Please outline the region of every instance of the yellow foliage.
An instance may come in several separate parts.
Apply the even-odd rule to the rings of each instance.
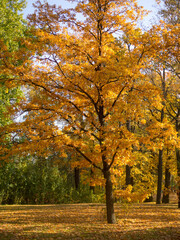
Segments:
[[[129,184],[125,190],[116,190],[115,193],[115,197],[118,199],[120,199],[124,201],[131,202],[143,202],[146,198],[148,195],[148,193],[140,191],[132,192],[132,186],[130,185]]]

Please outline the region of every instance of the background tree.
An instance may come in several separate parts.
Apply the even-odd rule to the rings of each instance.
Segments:
[[[180,24],[180,4],[179,0],[162,0],[163,5],[159,11],[158,13],[163,19],[166,23],[169,23],[173,25],[176,24]]]
[[[2,64],[2,60],[3,56],[7,53],[7,58],[9,52],[9,61],[12,56],[10,53],[14,52],[18,50],[20,46],[20,40],[24,35],[26,27],[25,22],[22,15],[22,11],[25,7],[25,0],[2,0],[0,3],[0,20],[1,18],[0,27],[0,35],[1,53],[0,64]],[[22,97],[22,93],[19,87],[12,88],[12,84],[9,89],[7,82],[3,81],[4,78],[7,77],[11,78],[12,76],[8,75],[8,71],[4,71],[0,69],[0,80],[1,78],[0,87],[0,126],[4,126],[12,120],[10,115],[8,113],[8,108],[11,104],[15,104]],[[5,139],[8,140],[9,138]]]
[[[162,8],[159,12],[160,15],[165,22],[166,24],[164,34],[164,44],[166,49],[166,53],[165,52],[164,57],[161,61],[167,69],[169,71],[174,75],[174,85],[172,88],[172,99],[174,99],[174,102],[169,103],[168,108],[169,106],[169,112],[171,117],[174,122],[176,130],[179,137],[179,111],[180,113],[179,107],[180,109],[179,102],[179,97],[180,91],[179,93],[180,71],[179,50],[179,35],[180,13],[180,2],[177,0],[164,0],[163,2],[164,4]],[[180,176],[180,160],[179,147],[177,147],[176,150],[177,168],[178,176]],[[179,188],[178,192],[179,200],[178,207],[180,207],[180,184],[178,179],[178,184]],[[169,31],[170,36],[167,39],[167,31]],[[173,114],[172,112],[173,109]]]
[[[167,126],[169,125],[169,131],[174,131],[174,135],[176,135],[173,122],[171,124],[171,119],[169,115],[167,106],[171,97],[170,89],[172,89],[172,80],[171,76],[167,71],[166,73],[165,69],[159,61],[159,55],[156,60],[155,58],[154,61],[154,67],[152,64],[151,67],[150,72],[148,73],[150,80],[154,85],[158,87],[162,95],[162,105],[157,107],[158,106],[150,106],[149,110],[150,112],[151,118],[151,122],[152,120],[154,124],[160,125],[159,126],[162,130],[166,131]],[[158,154],[158,158],[157,181],[157,194],[156,203],[159,204],[161,203],[161,196],[163,184],[163,176],[164,170],[162,169],[166,168],[165,172],[165,176],[166,194],[168,193],[168,190],[170,186],[170,169],[171,171],[170,165],[173,166],[174,159],[171,153],[170,155],[172,158],[171,164],[168,163],[170,163],[168,159],[168,154],[166,154],[166,151],[170,153],[170,152],[175,151],[175,142],[176,136],[171,142],[169,137],[167,140],[166,137],[159,136],[157,139],[159,141],[158,145],[159,147]],[[148,72],[148,67],[147,70]],[[168,150],[169,147],[169,152]]]

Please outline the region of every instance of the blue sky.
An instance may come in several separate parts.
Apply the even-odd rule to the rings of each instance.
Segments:
[[[157,5],[155,1],[156,0],[138,0],[138,3],[143,6],[144,6],[145,9],[152,11],[146,19],[145,18],[146,23],[149,23],[154,17],[157,12]],[[49,2],[51,4],[61,5],[63,8],[67,8],[73,6],[70,4],[73,4],[65,0],[47,0],[47,2]],[[33,9],[32,4],[36,2],[36,0],[26,0],[27,4],[27,6],[25,10],[24,11],[24,16],[26,17],[28,13],[33,13],[34,10]]]

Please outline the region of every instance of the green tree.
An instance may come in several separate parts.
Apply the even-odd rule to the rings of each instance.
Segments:
[[[26,4],[26,0],[1,0],[0,5],[0,20],[1,18],[0,27],[0,39],[4,41],[9,50],[12,51],[18,48],[19,47],[19,43],[17,39],[23,36],[24,36],[25,26],[25,22],[23,18],[22,10],[25,8]]]
[[[25,7],[25,0],[1,0],[0,3],[0,43],[1,47],[0,56],[0,64],[3,64],[2,56],[7,53],[16,52],[20,47],[20,40],[24,35],[26,29],[26,25],[21,12]],[[8,109],[11,105],[15,105],[19,100],[22,96],[22,92],[20,88],[16,86],[10,89],[3,79],[6,78],[12,78],[12,74],[8,75],[8,71],[4,71],[0,69],[0,79],[2,80],[0,83],[0,126],[4,126],[8,124],[12,120],[12,116],[9,115]],[[9,142],[9,137],[5,137],[4,140]],[[8,60],[9,60],[13,57],[7,54]]]

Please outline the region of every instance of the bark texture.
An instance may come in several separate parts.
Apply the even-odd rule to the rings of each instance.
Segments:
[[[171,175],[168,167],[166,167],[165,172],[165,188],[163,194],[162,203],[169,203],[169,194],[170,180]]]
[[[79,189],[80,181],[80,169],[76,167],[75,169],[74,167],[74,175],[75,187],[77,191]]]
[[[107,222],[111,224],[115,224],[116,222],[116,220],[114,210],[114,206],[113,189],[113,185],[111,179],[111,174],[109,170],[108,170],[104,172],[104,177],[106,181],[105,189],[106,191],[106,201],[107,217]]]
[[[159,150],[159,156],[158,171],[158,178],[157,189],[157,193],[156,204],[160,204],[161,203],[161,199],[162,183],[162,172],[163,174],[162,170],[162,166],[163,154],[163,150]]]

